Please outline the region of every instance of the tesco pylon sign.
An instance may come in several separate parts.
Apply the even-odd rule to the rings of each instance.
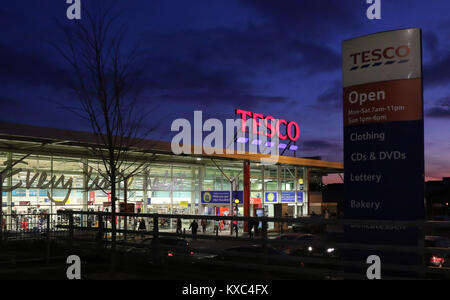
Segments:
[[[423,221],[425,217],[424,194],[424,140],[421,29],[413,28],[371,34],[344,41],[342,46],[343,68],[344,167],[345,197],[342,205],[345,220],[377,220],[372,225],[353,225],[344,227],[345,238],[347,243],[415,247],[419,246],[418,241],[423,240],[417,228],[405,226],[378,226],[378,220],[407,221]],[[415,254],[380,249],[376,254],[384,262],[394,262],[399,265],[412,266],[422,260]],[[342,255],[343,260],[363,263],[374,254],[373,250],[361,249],[356,251],[343,250]]]
[[[345,87],[369,83],[391,80],[421,78],[421,47],[420,30],[414,28],[403,30],[391,31],[365,36],[363,44],[359,38],[345,41],[343,51],[343,86]]]

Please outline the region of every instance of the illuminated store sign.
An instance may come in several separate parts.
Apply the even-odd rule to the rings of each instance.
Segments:
[[[239,109],[236,109],[235,114],[240,116],[242,120],[242,132],[247,133],[247,127],[246,127],[248,119],[252,119],[253,124],[252,125],[254,135],[264,135],[270,138],[277,136],[280,140],[289,140],[295,142],[299,140],[300,134],[300,129],[299,124],[294,121],[287,121],[283,119],[276,120],[273,116],[265,116],[261,114],[247,111]],[[260,130],[261,124],[265,128],[268,130]]]

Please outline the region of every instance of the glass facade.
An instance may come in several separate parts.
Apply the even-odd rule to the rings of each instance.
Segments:
[[[33,213],[55,213],[60,209],[102,211],[110,211],[110,186],[104,177],[106,172],[101,160],[71,154],[70,149],[66,155],[43,155],[31,153],[0,152],[0,170],[6,170],[3,180],[2,191],[3,212],[9,215]],[[243,160],[215,159],[215,163],[208,159],[160,154],[156,160],[144,165],[127,181],[126,188],[124,180],[117,184],[117,193],[119,202],[123,202],[126,194],[127,203],[134,204],[135,213],[211,214],[223,214],[232,207],[229,202],[224,204],[202,203],[201,198],[202,192],[215,191],[224,192],[243,191]],[[289,206],[289,215],[294,217],[307,216],[307,187],[306,168],[301,166],[279,165],[269,166],[251,162],[250,194],[251,202],[250,214],[255,217],[257,209],[264,209],[265,216],[274,216],[274,204],[285,204]],[[275,201],[267,202],[267,193],[276,194]],[[242,202],[238,210],[242,215]],[[127,169],[128,165],[124,164],[123,169]],[[17,160],[22,160],[13,166]]]

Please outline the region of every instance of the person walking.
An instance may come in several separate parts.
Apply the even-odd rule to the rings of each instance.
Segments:
[[[146,225],[144,219],[141,218],[139,221],[139,225],[138,230],[141,231],[145,231],[146,229]],[[144,234],[141,234],[141,238],[145,237],[144,236]]]
[[[204,235],[206,232],[207,225],[207,221],[206,219],[202,219],[201,221],[202,231]]]
[[[138,228],[139,223],[137,218],[134,218],[133,221],[133,230],[137,230],[139,227]]]
[[[182,222],[180,218],[178,218],[177,221],[176,233],[181,235],[182,233]]]
[[[259,236],[259,227],[260,223],[257,221],[255,221],[254,224],[254,236],[257,237]]]
[[[249,220],[248,223],[248,228],[249,238],[253,238],[253,232],[254,222],[253,220]]]
[[[237,220],[233,220],[232,222],[233,230],[237,235],[238,233],[238,225]]]
[[[261,231],[263,238],[267,238],[267,222],[262,222],[262,227]]]
[[[194,219],[190,225],[189,229],[193,230],[192,231],[193,238],[195,241],[197,234],[198,224],[195,219]]]
[[[219,222],[218,220],[214,220],[214,231],[217,236],[219,233]]]

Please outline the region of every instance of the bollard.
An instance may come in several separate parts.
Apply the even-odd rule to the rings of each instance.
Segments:
[[[420,280],[421,278],[422,280],[426,278],[427,265],[426,260],[426,255],[425,234],[426,236],[425,223],[422,221],[420,221],[418,227],[418,244],[419,250],[420,270],[421,270],[418,275]]]
[[[73,246],[74,228],[74,217],[72,211],[69,215],[69,242],[70,246]]]
[[[48,264],[50,261],[50,215],[48,214],[46,214],[46,250],[46,263]]]
[[[268,238],[267,233],[267,221],[263,220],[262,223],[262,230],[261,234],[262,236],[262,240],[264,251],[264,264],[267,265],[268,263],[268,259],[267,242]],[[265,277],[269,276],[268,275],[268,273],[267,269],[264,269],[263,272]]]
[[[103,247],[104,229],[103,215],[98,215],[98,237],[97,235],[98,242],[98,246],[101,250]]]
[[[263,245],[266,245],[267,241],[267,231],[268,225],[266,220],[263,220],[262,223],[261,237],[263,241]]]
[[[153,258],[153,262],[158,265],[160,264],[160,258],[159,239],[159,220],[158,215],[155,215],[153,219],[153,241],[152,246]]]

